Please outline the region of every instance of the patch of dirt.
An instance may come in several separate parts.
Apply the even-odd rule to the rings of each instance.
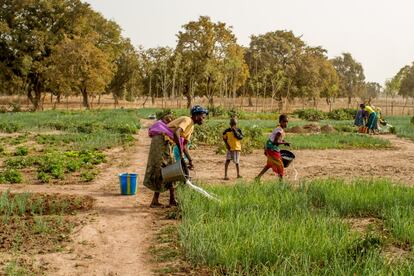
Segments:
[[[390,262],[397,262],[402,260],[406,260],[408,256],[409,253],[410,255],[410,250],[406,250],[403,248],[390,244],[383,249],[383,254],[386,259]]]
[[[330,125],[325,125],[321,127],[321,132],[324,133],[331,133],[336,131],[334,127]]]
[[[285,178],[292,181],[319,178],[337,177],[349,180],[357,178],[387,178],[408,185],[414,185],[414,142],[399,138],[393,135],[382,135],[381,137],[390,141],[393,147],[392,149],[380,150],[365,149],[353,150],[341,150],[337,149],[323,150],[295,150],[296,159],[292,163],[286,170],[286,174]],[[229,173],[230,181],[223,181],[225,156],[215,154],[211,148],[201,146],[192,152],[195,168],[193,174],[195,182],[224,183],[232,184],[236,179],[236,169],[232,162],[229,167]],[[261,150],[255,150],[252,154],[242,155],[240,159],[240,172],[243,177],[242,181],[250,181],[258,174],[266,163],[266,158]],[[278,180],[270,170],[264,175],[263,179],[271,179]]]
[[[369,218],[347,218],[346,217],[345,222],[349,224],[352,230],[357,232],[360,233],[365,233],[369,230],[377,229],[381,231],[383,231],[383,224],[381,220],[377,218],[367,217]]]
[[[303,126],[303,129],[306,131],[304,132],[311,133],[317,133],[321,132],[321,128],[319,124],[315,123],[309,123],[311,124],[307,124]]]

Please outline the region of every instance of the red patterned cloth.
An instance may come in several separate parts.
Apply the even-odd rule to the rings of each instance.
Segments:
[[[282,158],[280,152],[275,151],[267,149],[266,148],[265,154],[267,157],[267,163],[266,167],[269,168],[271,168],[275,173],[281,176],[285,175],[284,174],[284,168]]]

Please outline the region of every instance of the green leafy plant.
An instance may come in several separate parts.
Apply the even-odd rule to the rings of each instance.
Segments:
[[[22,181],[22,176],[20,172],[14,169],[7,169],[3,172],[3,176],[6,182],[13,183],[21,183]]]
[[[27,147],[21,146],[22,147],[17,147],[15,152],[15,156],[26,156],[28,154],[29,150]]]
[[[42,183],[49,183],[51,179],[51,176],[49,174],[42,171],[39,171],[37,175],[37,179]]]
[[[96,171],[85,171],[80,174],[81,179],[86,182],[90,182],[91,181],[96,177],[97,173]]]

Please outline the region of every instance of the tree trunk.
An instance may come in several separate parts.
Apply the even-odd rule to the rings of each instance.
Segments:
[[[84,89],[81,89],[81,92],[83,101],[83,105],[86,109],[90,109],[91,105],[90,107],[90,104],[88,96],[87,91],[84,87]]]
[[[60,104],[61,102],[61,94],[58,94],[57,97],[57,103]]]
[[[208,98],[208,104],[209,106],[214,107],[214,97],[212,96]]]
[[[191,95],[188,94],[185,96],[187,100],[187,107],[186,105],[187,109],[190,109],[192,105],[192,99]]]
[[[253,107],[253,102],[252,97],[250,94],[248,97],[248,105],[249,107]]]
[[[27,95],[29,99],[33,106],[33,110],[36,111],[41,110],[41,94],[40,89],[36,88],[32,91],[29,90]],[[32,93],[33,91],[34,95]]]
[[[118,97],[114,95],[114,105],[115,109],[116,109],[119,103]]]

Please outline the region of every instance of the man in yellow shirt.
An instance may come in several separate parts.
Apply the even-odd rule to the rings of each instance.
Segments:
[[[237,128],[237,121],[234,117],[230,121],[230,128],[226,129],[223,133],[223,139],[225,143],[227,150],[225,166],[225,175],[224,179],[229,180],[227,172],[228,172],[228,167],[231,160],[235,163],[237,172],[237,178],[241,178],[239,164],[240,161],[241,143],[243,136],[241,129]]]
[[[162,180],[161,168],[169,165],[175,162],[172,153],[172,146],[176,144],[180,153],[180,162],[184,163],[183,159],[184,153],[189,162],[189,168],[192,169],[193,167],[192,159],[188,151],[187,145],[194,129],[194,124],[201,125],[208,114],[208,110],[198,105],[191,108],[191,117],[185,116],[180,117],[170,122],[167,126],[173,133],[172,139],[164,133],[160,133],[152,136],[145,175],[143,184],[148,188],[155,192],[150,207],[157,207],[162,206],[159,202],[159,194],[169,189],[170,195],[169,205],[172,206],[177,205],[175,198],[175,190],[174,183],[167,183]],[[187,170],[187,165],[182,167]]]

